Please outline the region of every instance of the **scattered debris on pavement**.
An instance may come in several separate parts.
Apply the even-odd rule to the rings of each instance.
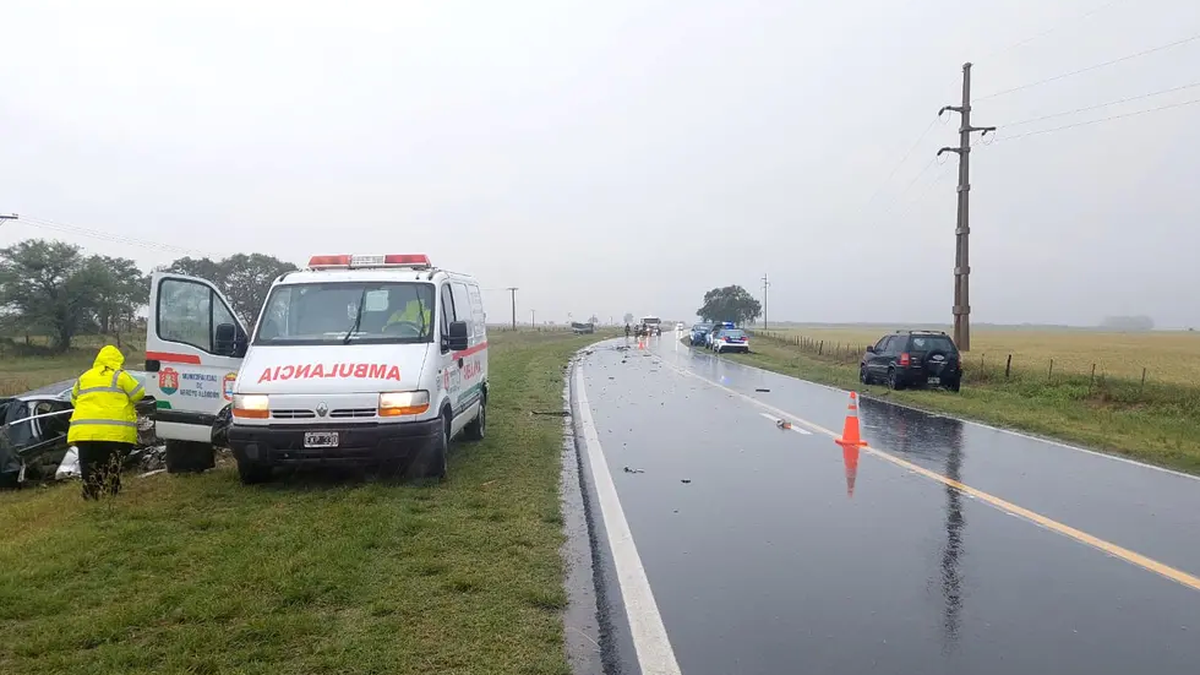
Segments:
[[[755,391],[758,392],[765,393],[769,393],[771,390],[768,388],[756,388]]]
[[[632,468],[628,466],[624,466],[624,473],[644,473],[644,469],[636,468]]]
[[[689,484],[692,482],[691,479],[681,479],[681,483],[685,484]]]

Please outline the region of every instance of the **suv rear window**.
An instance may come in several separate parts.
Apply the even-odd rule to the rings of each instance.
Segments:
[[[946,336],[921,336],[911,335],[910,350],[916,352],[923,352],[938,351],[948,353],[957,353],[952,341]]]

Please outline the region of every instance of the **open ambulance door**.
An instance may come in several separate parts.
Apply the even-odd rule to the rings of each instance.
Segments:
[[[146,345],[146,393],[156,399],[156,435],[167,444],[167,467],[169,472],[200,471],[213,466],[212,430],[217,414],[231,402],[237,375],[248,345],[248,332],[231,309],[231,305],[213,283],[203,279],[168,273],[153,273],[151,279]]]

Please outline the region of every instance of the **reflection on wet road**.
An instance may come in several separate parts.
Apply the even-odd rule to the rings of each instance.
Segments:
[[[869,450],[842,450],[823,430],[840,431],[846,413],[847,393],[743,366],[683,347],[666,335],[642,350],[617,351],[609,342],[583,360],[582,376],[598,441],[674,655],[683,673],[1062,673],[1192,673],[1200,659],[1200,592],[1147,566],[1156,561],[1185,580],[1200,570],[1200,481],[1028,438],[864,399],[859,412]],[[622,655],[629,673],[637,662],[637,635]],[[1098,545],[1146,557],[1147,564],[1097,549]]]

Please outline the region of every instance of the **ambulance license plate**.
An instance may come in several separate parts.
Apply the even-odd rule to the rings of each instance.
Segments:
[[[329,448],[338,447],[339,443],[339,432],[305,432],[304,439],[304,448]]]

